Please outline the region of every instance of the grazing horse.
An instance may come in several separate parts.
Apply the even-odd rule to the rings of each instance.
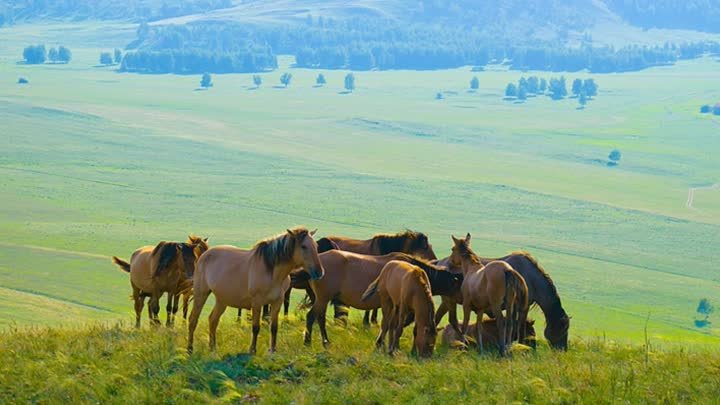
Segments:
[[[183,294],[184,300],[183,312],[186,313],[189,299],[192,292],[192,277],[195,268],[196,254],[202,255],[208,249],[207,238],[203,239],[190,234],[186,243],[175,243],[161,242],[156,246],[146,246],[136,249],[133,253],[129,263],[113,255],[112,262],[124,271],[130,274],[130,281],[133,292],[132,297],[136,314],[136,327],[140,327],[141,314],[146,296],[151,298],[148,307],[149,319],[155,324],[159,324],[159,298],[164,292],[168,292],[167,315],[166,325],[171,326],[174,322],[174,317],[178,310],[179,296]],[[161,247],[165,255],[160,279],[155,277],[157,268],[153,264],[153,253]],[[169,285],[167,278],[178,278],[178,282],[175,286]],[[185,277],[177,277],[179,267],[184,267]],[[173,271],[165,272],[165,268],[170,264],[175,264]],[[182,256],[183,264],[179,263],[179,256]],[[154,295],[158,296],[156,300],[151,299]],[[194,252],[197,246],[198,251]]]
[[[533,256],[526,252],[514,252],[506,256],[499,258],[479,258],[482,264],[487,264],[493,261],[504,261],[514,268],[525,280],[528,287],[528,299],[529,305],[538,305],[543,312],[546,326],[543,334],[553,349],[566,350],[568,345],[568,334],[570,319],[563,307],[555,285],[552,279]],[[463,303],[461,294],[454,297],[444,297],[436,313],[436,323],[440,324],[442,318],[449,310],[450,324],[457,324],[457,318],[456,303]],[[463,272],[460,268],[450,266],[449,257],[434,263],[438,266],[447,267],[450,272]]]
[[[322,253],[330,250],[339,250],[368,255],[380,256],[396,252],[404,253],[422,258],[426,260],[436,260],[437,258],[426,234],[409,230],[395,234],[376,234],[371,239],[359,240],[337,236],[328,236],[318,240],[318,251]],[[366,312],[363,322],[367,327],[372,322],[377,324],[377,310],[373,310],[371,319],[370,312]],[[303,289],[307,291],[311,304],[314,300],[311,288],[307,283],[300,283],[296,285],[292,284],[292,288]],[[347,315],[347,311],[341,308],[342,302],[335,302],[335,319],[340,318]],[[291,290],[287,291],[285,299],[285,310],[287,315]]]
[[[391,335],[388,353],[392,355],[399,346],[399,341],[409,315],[413,313],[415,324],[412,354],[416,353],[421,357],[431,357],[434,349],[437,332],[434,320],[434,304],[428,276],[422,269],[409,263],[401,261],[390,261],[383,268],[377,279],[371,283],[361,298],[364,302],[374,295],[379,296],[383,313],[382,327],[376,341],[376,346],[384,349],[384,338],[387,332],[391,330]]]
[[[483,319],[482,334],[482,342],[486,349],[489,349],[497,346],[499,339],[499,332],[496,319]],[[441,340],[442,344],[451,347],[464,347],[463,336],[458,334],[455,330],[452,325],[447,325],[443,330]],[[534,320],[526,320],[525,327],[526,335],[525,340],[531,348],[535,346],[535,337]],[[477,324],[473,323],[468,326],[469,329],[468,334],[474,336],[477,332]]]
[[[198,262],[198,267],[194,277],[194,302],[189,320],[188,353],[193,351],[194,334],[202,309],[210,293],[214,293],[216,303],[209,317],[209,337],[210,349],[214,350],[216,346],[216,331],[221,316],[227,307],[252,309],[252,340],[249,352],[255,354],[260,325],[261,312],[263,305],[270,304],[271,330],[270,352],[275,352],[278,323],[278,316],[285,291],[289,288],[290,281],[288,276],[292,270],[301,267],[307,270],[312,280],[322,279],[324,272],[323,265],[318,258],[317,245],[313,238],[316,231],[309,232],[306,228],[289,229],[283,234],[258,242],[250,251],[230,246],[220,246],[209,249]]]
[[[465,239],[452,238],[454,244],[450,258],[451,265],[462,269],[464,276],[462,288],[463,310],[464,314],[462,330],[465,335],[469,332],[468,327],[470,320],[471,312],[476,312],[478,325],[475,336],[479,351],[483,352],[482,333],[482,318],[487,310],[496,320],[499,333],[498,346],[500,354],[504,356],[508,345],[512,340],[514,331],[521,329],[519,325],[524,325],[528,312],[527,287],[521,275],[505,262],[499,261],[494,261],[483,266],[477,256],[470,247],[471,235],[468,233]],[[506,315],[502,312],[505,307]]]
[[[380,308],[380,299],[376,297],[363,301],[362,294],[367,288],[380,274],[384,266],[389,262],[395,260],[407,262],[419,267],[426,272],[434,295],[454,295],[459,291],[462,284],[462,275],[450,273],[423,260],[407,254],[395,252],[381,256],[365,255],[339,250],[330,250],[319,255],[321,263],[325,269],[325,275],[321,280],[308,280],[315,295],[315,299],[306,317],[306,328],[304,339],[306,346],[311,343],[313,326],[317,318],[322,337],[323,345],[327,346],[329,342],[326,329],[325,318],[328,304],[336,299],[351,307],[362,310],[370,310]],[[303,271],[295,271],[291,275],[295,283],[307,281],[308,275]]]

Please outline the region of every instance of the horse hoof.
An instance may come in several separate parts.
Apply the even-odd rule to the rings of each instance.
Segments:
[[[194,349],[192,346],[188,346],[187,351],[187,352],[189,355],[193,353]]]
[[[330,342],[328,340],[324,340],[323,342],[323,346],[326,350],[330,345]]]

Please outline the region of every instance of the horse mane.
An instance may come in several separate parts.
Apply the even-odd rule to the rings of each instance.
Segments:
[[[429,278],[432,277],[429,275],[435,276],[436,272],[443,271],[447,271],[443,268],[435,265],[424,259],[405,253],[399,252],[398,255],[402,257],[405,261],[422,269],[427,273]]]
[[[423,289],[428,298],[428,318],[429,322],[434,323],[435,310],[434,306],[434,302],[432,293],[432,289],[427,274],[423,268],[423,273],[413,272],[416,278]],[[432,326],[434,329],[434,325]]]
[[[253,248],[255,256],[260,257],[270,272],[273,272],[275,266],[286,263],[292,259],[295,247],[296,239],[300,236],[309,234],[309,231],[303,227],[296,227],[291,230],[294,236],[292,236],[287,232],[282,233],[272,237],[257,242]]]
[[[153,250],[151,254],[151,258],[157,257],[157,264],[153,272],[153,278],[157,277],[166,271],[177,255],[177,247],[182,244],[174,242],[169,242],[161,241]]]
[[[423,233],[408,229],[404,231],[394,234],[377,234],[373,236],[372,243],[377,245],[380,251],[380,256],[394,252],[401,252],[405,246],[407,241],[411,241],[411,248],[415,249],[420,248],[425,248],[428,244],[428,237]]]
[[[317,242],[318,248],[317,246],[318,253],[323,253],[330,250],[340,250],[338,245],[328,237],[324,237],[320,239]]]
[[[553,306],[553,312],[563,308],[561,306],[561,301],[554,282],[547,272],[539,263],[529,252],[525,251],[513,251],[510,255],[519,255],[524,257],[537,269],[541,276],[546,281],[550,291],[555,299],[555,302]],[[532,305],[537,307],[537,301]],[[564,313],[559,315],[561,316],[565,314]]]

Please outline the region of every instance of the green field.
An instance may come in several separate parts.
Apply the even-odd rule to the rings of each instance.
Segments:
[[[698,189],[691,209],[686,204],[689,189],[720,183],[717,153],[720,143],[720,119],[697,113],[701,104],[720,101],[718,61],[709,58],[627,74],[592,74],[600,88],[599,96],[580,111],[575,99],[554,102],[542,96],[518,105],[501,99],[505,86],[525,73],[549,78],[560,74],[507,71],[499,67],[475,74],[466,69],[427,72],[397,71],[356,73],[357,91],[341,95],[344,71],[323,71],[329,83],[325,88],[313,88],[316,70],[291,69],[285,57],[278,71],[264,74],[264,86],[254,90],[250,74],[214,75],[215,88],[198,92],[199,76],[118,74],[111,68],[95,67],[100,51],[123,46],[135,37],[132,24],[91,23],[19,26],[0,29],[0,119],[3,123],[0,167],[0,325],[60,324],[132,319],[127,277],[111,266],[109,255],[128,257],[135,247],[165,239],[180,239],[190,232],[210,237],[211,242],[245,246],[297,223],[319,228],[320,233],[361,237],[408,227],[428,233],[439,255],[449,254],[450,234],[472,233],[476,251],[485,256],[500,255],[523,248],[536,255],[555,280],[572,321],[571,340],[603,336],[622,341],[642,342],[647,314],[650,340],[657,345],[720,344],[720,328],[696,329],[692,323],[698,299],[705,297],[716,303],[720,295],[716,248],[720,243],[720,189]],[[74,50],[70,65],[25,66],[17,63],[26,44],[43,42],[50,46],[60,42]],[[620,166],[608,169],[603,162],[614,147],[624,153]],[[294,74],[289,89],[277,88],[281,72]],[[467,93],[468,81],[476,74],[481,81],[478,93]],[[20,75],[31,80],[27,87],[14,84]],[[567,73],[567,79],[590,77],[585,73]],[[445,100],[435,100],[436,92],[444,92]]]

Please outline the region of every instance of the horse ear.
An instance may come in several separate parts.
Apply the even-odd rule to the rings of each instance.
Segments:
[[[471,234],[469,233],[468,232],[465,238],[465,242],[468,243],[470,242],[471,238]]]
[[[288,229],[286,229],[287,233],[292,236],[294,236],[294,234],[292,230]]]
[[[202,240],[206,243],[207,243],[209,239],[208,237],[207,237]]]
[[[312,238],[315,235],[318,229],[316,227],[316,229],[310,232],[309,234]]]
[[[461,241],[458,239],[453,235],[451,235],[452,241],[453,239],[454,244],[456,244]]]

